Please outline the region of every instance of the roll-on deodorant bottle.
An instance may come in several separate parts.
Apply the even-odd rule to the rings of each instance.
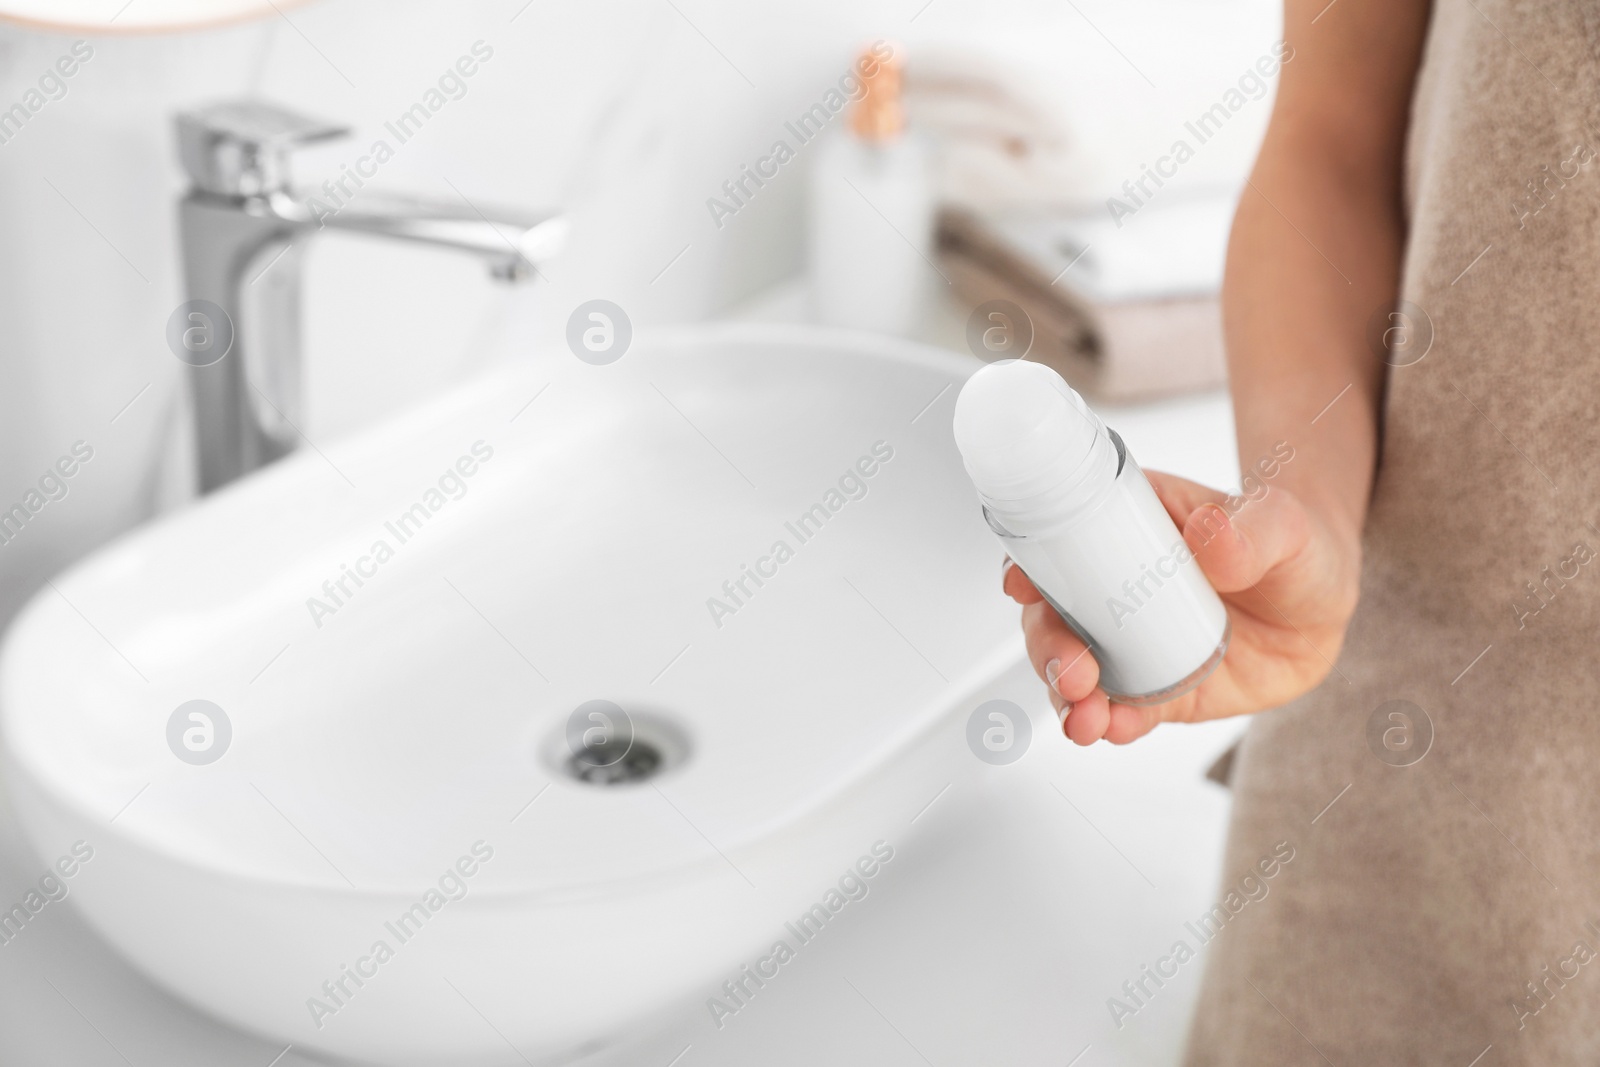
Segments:
[[[955,407],[954,434],[968,473],[978,491],[985,517],[1009,555],[1092,652],[1100,667],[1100,685],[1115,702],[1144,705],[1166,702],[1197,686],[1223,659],[1229,636],[1228,615],[1166,510],[1119,437],[1111,432],[1055,371],[1039,363],[1009,359],[982,367],[964,385]]]

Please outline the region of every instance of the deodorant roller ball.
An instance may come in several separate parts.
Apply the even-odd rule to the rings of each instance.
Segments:
[[[1012,558],[1051,605],[1088,646],[1099,664],[1101,686],[1114,702],[1141,705],[1166,702],[1194,688],[1222,661],[1230,631],[1226,611],[1166,510],[1124,444],[1054,370],[1037,363],[1011,359],[988,365],[975,372],[958,395],[953,432],[988,522]]]

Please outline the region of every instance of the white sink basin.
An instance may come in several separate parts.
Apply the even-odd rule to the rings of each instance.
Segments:
[[[0,660],[4,777],[34,850],[48,862],[84,840],[95,852],[72,879],[73,898],[99,934],[159,983],[215,1015],[284,1043],[381,1063],[568,1063],[670,1013],[696,1012],[862,855],[933,797],[950,772],[917,763],[918,739],[966,714],[1021,653],[1014,607],[996,593],[999,554],[962,472],[948,428],[956,388],[976,363],[922,347],[796,328],[739,327],[641,335],[621,362],[599,368],[561,354],[481,380],[375,431],[296,456],[113,545],[54,581],[18,618]],[[687,759],[647,782],[606,787],[562,772],[568,715],[595,698],[616,702],[647,729],[687,739]],[[191,700],[213,701],[232,725],[226,752],[212,763],[187,763],[169,745],[169,719]],[[402,540],[399,519],[419,502],[423,512]],[[817,529],[795,530],[815,504]]]

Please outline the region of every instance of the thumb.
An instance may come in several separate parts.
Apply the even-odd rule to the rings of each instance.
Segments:
[[[1310,525],[1304,507],[1289,492],[1279,489],[1256,501],[1247,501],[1231,516],[1226,507],[1213,502],[1204,503],[1191,512],[1183,526],[1183,536],[1213,587],[1220,593],[1233,593],[1255,586],[1277,566],[1296,557],[1306,546],[1310,537]]]

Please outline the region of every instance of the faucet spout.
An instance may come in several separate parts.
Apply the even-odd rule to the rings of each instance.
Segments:
[[[294,450],[301,441],[304,410],[300,317],[302,255],[309,238],[322,229],[335,229],[469,253],[485,261],[495,279],[526,281],[564,246],[570,219],[558,212],[532,212],[483,207],[461,198],[461,204],[366,190],[335,208],[296,193],[289,180],[289,154],[295,147],[346,135],[346,129],[256,100],[229,101],[177,115],[178,152],[192,183],[178,210],[187,297],[202,315],[221,313],[233,344],[214,362],[189,367],[201,493],[209,492]]]
[[[373,190],[337,209],[325,209],[311,200],[301,201],[288,194],[273,194],[263,206],[282,221],[310,229],[335,229],[451,249],[475,255],[486,261],[495,277],[516,282],[538,273],[538,264],[552,258],[564,245],[571,220],[564,214],[528,212],[496,208],[485,209],[466,201],[458,204]]]

